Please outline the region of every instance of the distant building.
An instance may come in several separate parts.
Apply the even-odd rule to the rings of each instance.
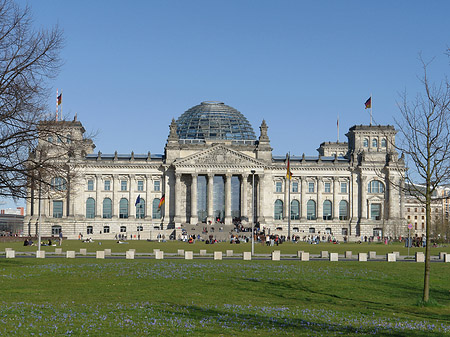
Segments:
[[[2,209],[0,210],[0,214],[12,214],[24,216],[25,214],[24,207],[18,207],[14,209],[12,208]]]
[[[22,235],[21,234],[23,233],[24,215],[12,214],[7,214],[1,213],[0,216],[0,236]]]
[[[401,175],[405,165],[394,148],[396,131],[393,126],[354,126],[349,129],[346,142],[322,143],[316,156],[293,154],[290,159],[291,180],[287,179],[286,155],[273,155],[266,121],[262,120],[258,139],[248,120],[237,110],[220,102],[203,102],[188,110],[170,124],[167,142],[163,154],[114,154],[93,153],[95,146],[90,139],[84,139],[84,128],[80,122],[55,121],[47,124],[64,137],[58,139],[42,134],[38,146],[50,153],[58,153],[58,142],[70,145],[72,140],[79,140],[70,152],[70,157],[64,155],[60,158],[75,175],[47,177],[52,189],[42,193],[41,201],[42,231],[44,235],[57,235],[62,229],[64,236],[76,238],[79,234],[95,238],[114,238],[117,234],[139,235],[144,238],[160,233],[178,235],[182,228],[193,228],[198,224],[205,227],[219,225],[231,228],[238,222],[246,226],[254,223],[262,229],[282,235],[332,235],[341,240],[345,237],[354,241],[363,236],[399,236],[407,232],[404,213],[404,197],[397,187],[402,184]],[[35,184],[29,188],[25,227],[26,233],[35,234],[38,227],[39,186]]]

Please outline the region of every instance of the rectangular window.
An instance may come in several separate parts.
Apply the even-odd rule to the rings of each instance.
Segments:
[[[315,233],[315,228],[309,228],[309,233]]]
[[[280,182],[276,182],[276,192],[282,192],[282,183]]]
[[[53,218],[62,218],[63,214],[63,201],[53,201]]]
[[[104,189],[105,191],[109,191],[110,189],[110,182],[111,184],[110,180],[105,180],[104,183]]]
[[[141,181],[141,180],[137,182],[137,187],[138,191],[144,191],[144,181]]]
[[[94,181],[92,180],[88,180],[88,189],[89,191],[93,191],[94,189]]]
[[[127,181],[125,180],[121,180],[121,191],[127,191]]]
[[[93,234],[93,226],[87,226],[87,232],[86,230],[87,234]]]
[[[347,193],[347,182],[341,182],[341,193]]]
[[[110,233],[110,227],[108,226],[104,226],[103,229],[103,233]]]
[[[156,181],[154,181],[154,191],[160,191],[160,181],[158,180]]]
[[[381,204],[371,204],[371,219],[374,220],[381,220]]]
[[[298,191],[298,182],[293,182],[292,185],[292,192],[297,193]]]
[[[308,185],[308,191],[309,193],[313,193],[315,189],[315,185],[314,182],[309,182]]]
[[[329,182],[325,182],[324,185],[324,192],[326,193],[330,193],[331,191],[331,183]]]

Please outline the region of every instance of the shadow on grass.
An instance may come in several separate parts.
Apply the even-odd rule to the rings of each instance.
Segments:
[[[400,330],[396,330],[379,325],[373,322],[373,326],[363,327],[358,319],[356,326],[347,325],[332,321],[333,317],[328,317],[322,313],[322,317],[317,317],[317,319],[286,318],[282,315],[276,317],[255,313],[238,313],[232,308],[228,313],[226,306],[222,309],[203,308],[191,305],[185,306],[177,305],[163,310],[172,315],[182,316],[183,318],[195,321],[198,327],[202,321],[213,322],[217,327],[217,331],[225,332],[220,328],[223,326],[239,331],[241,327],[245,327],[244,331],[240,332],[239,335],[246,335],[260,334],[264,335],[264,332],[272,332],[276,334],[280,333],[298,335],[342,335],[346,336],[361,335],[394,336],[441,336],[441,333],[429,331],[421,331],[410,329]],[[264,306],[258,310],[264,311]],[[242,307],[241,310],[246,310],[246,307]],[[255,308],[250,308],[249,311],[255,310]],[[227,331],[226,334],[233,332]]]

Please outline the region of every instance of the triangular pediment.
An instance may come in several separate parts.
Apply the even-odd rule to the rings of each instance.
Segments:
[[[203,167],[215,167],[219,166],[226,167],[261,167],[265,164],[249,156],[238,151],[233,150],[223,145],[216,145],[216,146],[181,159],[177,159],[173,164],[177,167],[184,167],[188,166]]]

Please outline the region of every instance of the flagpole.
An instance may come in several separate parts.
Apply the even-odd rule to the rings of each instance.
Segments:
[[[290,158],[290,152],[289,150],[288,159],[288,198],[288,236],[287,240],[290,241],[290,224],[291,226],[290,219],[291,210],[290,195],[290,187],[291,177]]]
[[[372,112],[373,100],[373,96],[371,92],[370,100],[371,98],[370,113],[370,126],[372,126]]]
[[[60,118],[62,121],[62,95],[63,91],[61,89],[61,97],[60,112]]]

